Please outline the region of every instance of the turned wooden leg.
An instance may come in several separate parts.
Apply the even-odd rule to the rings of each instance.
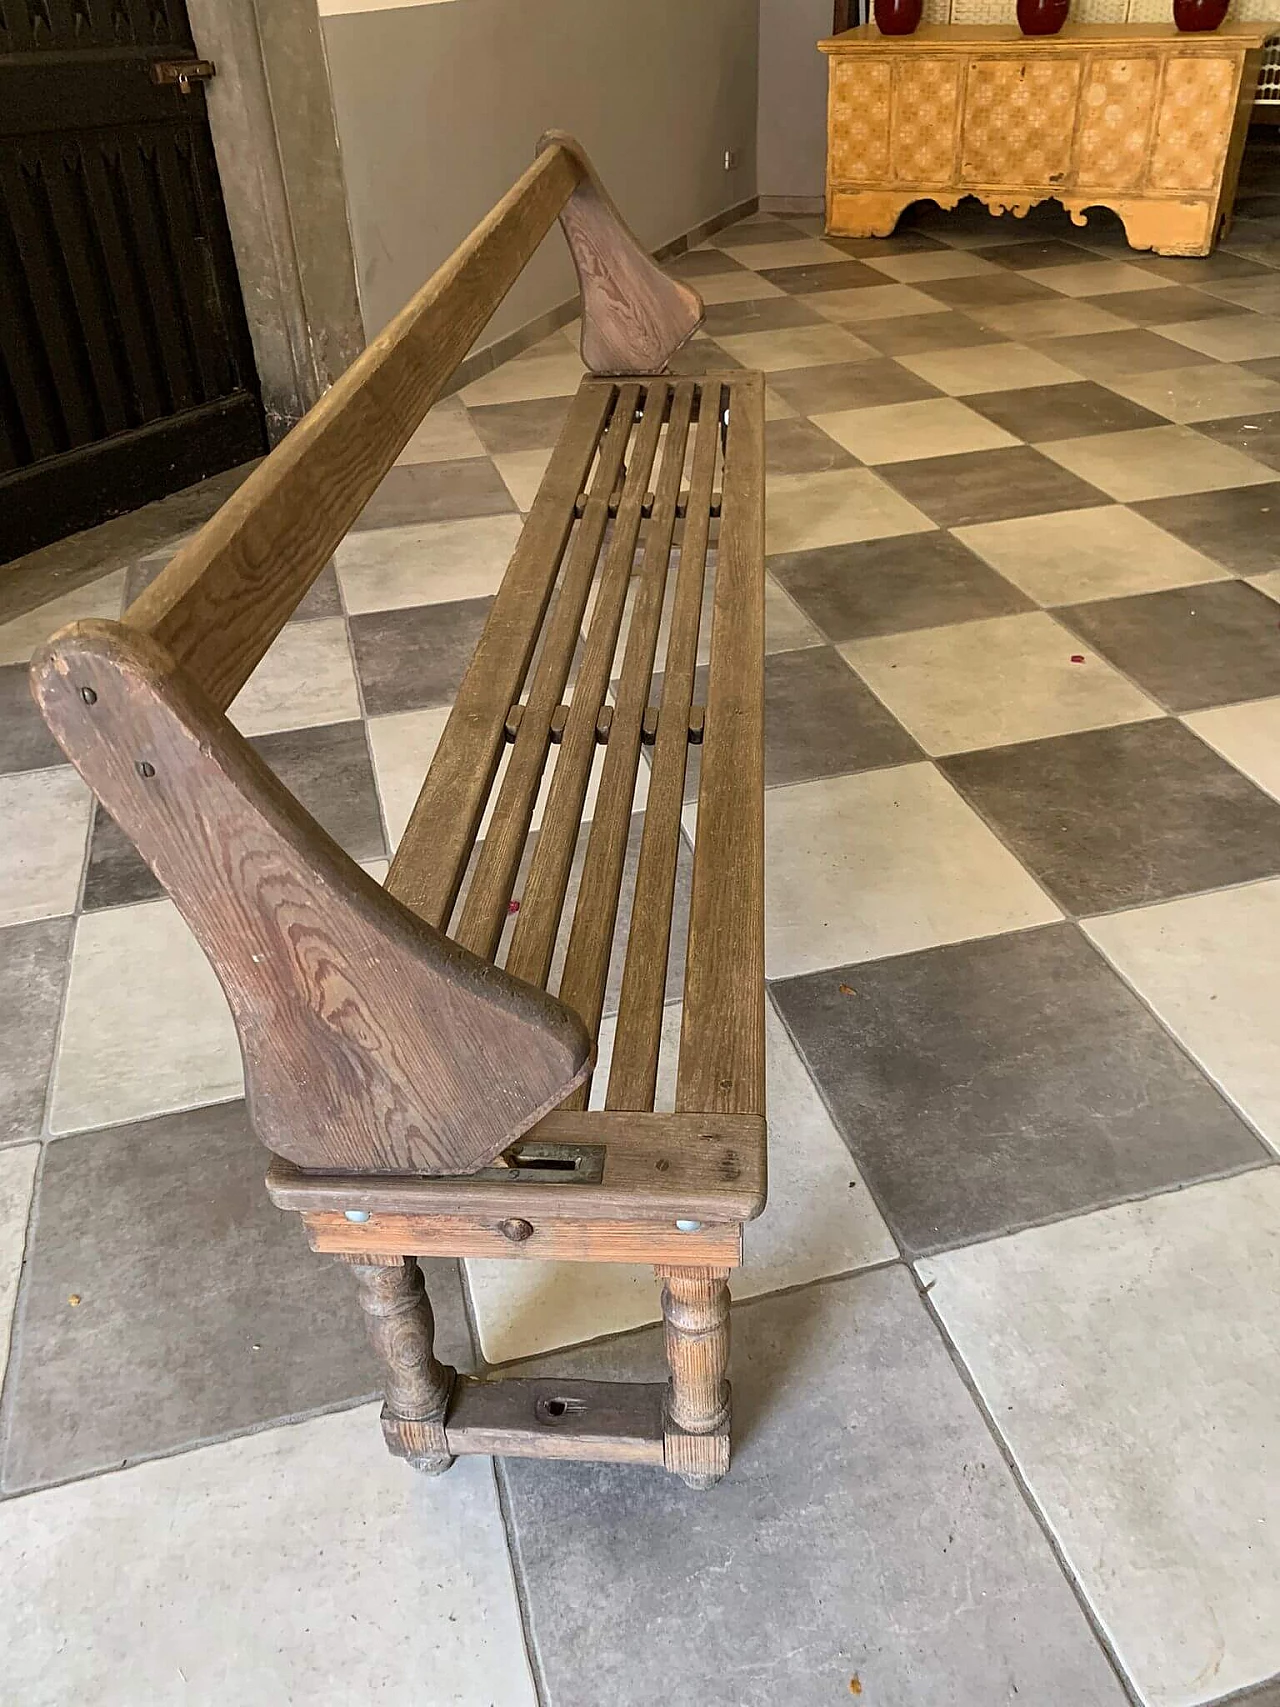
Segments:
[[[663,1282],[662,1301],[666,1352],[670,1375],[664,1447],[664,1464],[693,1489],[706,1489],[717,1483],[729,1466],[730,1391],[726,1376],[729,1347],[729,1314],[728,1269],[659,1267],[656,1272]]]
[[[445,1432],[446,1415],[457,1371],[436,1361],[433,1347],[434,1321],[420,1268],[414,1258],[395,1258],[380,1264],[361,1259],[351,1261],[369,1339],[386,1366],[387,1380],[381,1422],[389,1451],[423,1473],[440,1474],[452,1465]]]

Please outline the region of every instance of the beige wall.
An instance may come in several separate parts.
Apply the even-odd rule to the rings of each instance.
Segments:
[[[821,197],[824,188],[826,93],[826,62],[816,49],[817,41],[830,35],[833,17],[832,0],[760,0],[760,34],[758,192],[761,197]]]
[[[669,241],[756,193],[757,0],[470,0],[388,7],[352,0],[361,9],[335,13],[342,0],[325,0],[324,30],[366,329],[375,333],[525,169],[541,131],[561,127],[580,137],[627,220],[650,248]],[[562,240],[551,234],[479,341],[483,346],[573,295],[573,272]],[[734,171],[723,169],[726,148],[738,155]]]

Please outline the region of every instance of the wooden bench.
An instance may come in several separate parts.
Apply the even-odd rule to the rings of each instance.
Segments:
[[[576,142],[553,133],[514,189],[117,623],[89,620],[61,630],[32,662],[33,691],[59,743],[167,889],[216,970],[237,1024],[250,1119],[274,1157],[266,1185],[275,1203],[301,1215],[311,1246],[353,1265],[369,1331],[388,1371],[382,1426],[391,1452],[434,1472],[466,1452],[663,1464],[694,1486],[710,1486],[729,1465],[728,1276],[765,1198],[762,877],[763,381],[753,372],[663,378],[661,370],[702,319],[700,298],[659,271],[624,227]],[[578,391],[384,885],[376,883],[317,826],[224,715],[557,216],[578,266],[589,374]],[[417,1257],[650,1263],[660,1275],[670,1384],[460,1378],[434,1358],[432,1320]],[[690,743],[700,756],[674,1112],[654,1112]],[[586,1106],[610,967],[621,967],[621,994],[602,1109]],[[638,776],[648,766],[647,806],[625,938],[617,919]],[[528,868],[505,954],[499,953],[522,860]],[[576,906],[565,900],[584,827]],[[702,657],[709,658],[705,704],[694,693]],[[555,995],[546,990],[559,946],[564,961]]]

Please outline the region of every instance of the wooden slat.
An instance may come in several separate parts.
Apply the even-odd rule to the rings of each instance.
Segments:
[[[765,1125],[758,1115],[696,1115],[555,1111],[526,1135],[526,1142],[605,1146],[603,1178],[594,1183],[508,1181],[473,1176],[438,1178],[309,1173],[276,1158],[267,1176],[267,1190],[277,1207],[297,1212],[358,1211],[457,1215],[567,1217],[579,1219],[690,1218],[709,1222],[748,1221],[760,1213],[765,1199]]]
[[[156,380],[154,353],[155,328],[150,325],[151,307],[140,287],[142,274],[132,229],[120,204],[125,194],[117,138],[107,135],[98,146],[84,148],[81,155],[88,188],[87,195],[97,236],[105,255],[104,282],[117,301],[115,318],[124,368],[136,406],[129,405],[129,411],[145,422],[166,412]]]
[[[763,801],[763,682],[764,450],[762,374],[747,371],[731,383],[704,738],[702,746],[676,1108],[687,1111],[764,1113]]]
[[[134,129],[123,133],[120,155],[120,166],[148,298],[148,316],[162,354],[162,381],[169,410],[192,408],[199,400],[194,389],[186,344],[180,332],[181,303],[165,256],[166,225],[163,210],[158,210],[158,187],[155,175],[155,151],[162,144],[145,129]]]
[[[230,703],[392,464],[573,190],[580,168],[568,151],[555,146],[541,155],[500,203],[320,401],[129,609],[126,620],[164,645],[221,710]]]
[[[701,382],[692,474],[663,675],[663,700],[654,747],[606,1105],[609,1109],[648,1109],[654,1105],[687,759],[689,718],[696,667],[712,497],[719,449],[721,381],[711,376]]]
[[[644,554],[592,822],[559,994],[561,1000],[580,1015],[592,1036],[598,1031],[607,979],[630,828],[645,717],[662,614],[695,389],[693,380],[682,381],[675,388]],[[575,1106],[586,1106],[588,1085],[574,1093]]]
[[[102,436],[120,431],[130,424],[115,364],[116,331],[112,305],[108,297],[107,270],[100,255],[94,254],[89,246],[95,236],[91,201],[86,187],[84,156],[94,146],[91,138],[78,150],[74,166],[63,155],[60,171],[49,171],[46,182],[51,217],[59,239],[59,246],[83,336],[84,349],[102,422]]]
[[[569,564],[545,631],[532,685],[486,836],[454,936],[473,952],[490,959],[497,948],[550,746],[552,721],[563,696],[609,516],[610,498],[622,470],[640,390],[634,382],[618,386],[613,415],[603,440],[593,483],[569,555]]]
[[[474,1216],[377,1214],[364,1224],[353,1224],[341,1214],[305,1214],[303,1220],[311,1248],[324,1253],[493,1258],[503,1260],[655,1264],[664,1263],[732,1268],[741,1264],[742,1234],[739,1224],[706,1224],[698,1231],[680,1232],[672,1221],[530,1220],[527,1211],[523,1223],[532,1231],[515,1240],[504,1230],[511,1222],[480,1221]]]
[[[647,385],[642,418],[633,445],[612,535],[604,561],[582,660],[561,742],[541,828],[505,966],[511,974],[541,987],[547,982],[595,753],[598,716],[607,690],[631,578],[642,513],[671,388],[660,380]],[[615,772],[615,786],[622,785],[622,772]],[[631,788],[625,796],[629,811]]]
[[[606,383],[581,386],[499,590],[411,816],[391,864],[385,887],[400,901],[432,925],[443,927],[454,907],[461,878],[476,837],[503,748],[508,717],[526,677],[574,521],[575,508],[612,405],[614,389]]]
[[[664,1464],[664,1431],[667,1383],[635,1383],[513,1378],[486,1380],[463,1377],[456,1384],[446,1424],[448,1448],[453,1455],[517,1456],[602,1462]]]

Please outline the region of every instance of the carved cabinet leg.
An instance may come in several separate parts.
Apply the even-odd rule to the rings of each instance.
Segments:
[[[728,1269],[659,1267],[656,1272],[663,1283],[662,1299],[666,1352],[670,1374],[664,1449],[664,1464],[694,1489],[707,1489],[720,1480],[729,1466],[730,1391],[726,1376],[729,1347],[729,1312]]]
[[[387,1379],[381,1420],[386,1443],[393,1456],[405,1458],[413,1468],[428,1474],[440,1474],[452,1465],[445,1432],[446,1415],[457,1372],[437,1361],[433,1350],[434,1321],[419,1264],[412,1258],[401,1258],[382,1265],[359,1259],[350,1262],[358,1282],[358,1293],[370,1342],[384,1363]]]

